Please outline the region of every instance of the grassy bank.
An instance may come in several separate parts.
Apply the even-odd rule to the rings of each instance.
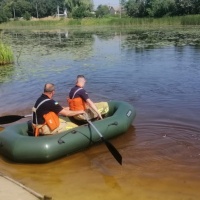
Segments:
[[[6,45],[1,42],[0,43],[0,65],[9,64],[9,63],[13,63],[14,59],[13,53],[10,47]]]
[[[181,25],[200,25],[200,15],[187,15],[189,16],[185,16],[181,18]]]
[[[77,26],[130,26],[139,27],[144,26],[142,27],[149,26],[169,26],[196,25],[200,25],[200,15],[192,15],[188,16],[167,17],[159,18],[121,18],[117,17],[99,18],[95,18],[73,19],[60,19],[51,17],[49,18],[36,20],[36,19],[28,21],[24,20],[14,21],[10,21],[6,23],[0,24],[0,28],[10,28],[25,27],[23,28],[32,27],[41,27],[39,28],[46,27],[56,27]]]
[[[46,26],[53,27],[57,26],[55,27],[61,26],[59,27],[72,26],[144,26],[148,25],[150,26],[171,25],[181,25],[181,17],[168,17],[156,19],[150,18],[124,18],[110,17],[108,18],[94,18],[74,19],[59,19],[61,20],[55,19],[50,19],[44,20],[42,19],[38,20],[24,21],[26,20],[15,21],[11,21],[6,23],[0,24],[0,28],[25,27],[42,27]]]

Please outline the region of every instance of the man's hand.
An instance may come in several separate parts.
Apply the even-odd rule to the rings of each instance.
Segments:
[[[98,119],[103,119],[100,113],[98,113]]]

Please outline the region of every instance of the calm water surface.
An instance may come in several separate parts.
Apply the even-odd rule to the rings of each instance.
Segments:
[[[192,44],[188,42],[177,45],[177,41],[170,40],[150,42],[146,40],[140,40],[141,33],[113,31],[79,31],[73,30],[29,31],[7,31],[3,30],[0,37],[12,46],[15,56],[15,65],[0,67],[0,115],[19,114],[30,114],[32,106],[42,91],[44,83],[51,81],[56,84],[56,94],[54,99],[58,100],[62,105],[66,105],[66,96],[69,90],[74,84],[75,77],[79,74],[84,74],[87,78],[87,84],[86,89],[89,93],[90,97],[96,101],[121,100],[126,101],[136,107],[137,117],[127,133],[112,140],[112,142],[123,156],[123,166],[119,166],[107,150],[104,144],[98,145],[76,154],[50,163],[37,165],[11,163],[0,156],[0,172],[10,176],[39,192],[51,196],[55,199],[60,200],[69,198],[73,200],[126,199],[149,200],[200,200],[199,186],[200,182],[200,125],[199,121],[200,111],[200,89],[199,85],[200,69],[200,46]]]

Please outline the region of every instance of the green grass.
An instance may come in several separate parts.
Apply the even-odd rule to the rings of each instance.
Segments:
[[[182,17],[181,21],[181,25],[200,25],[200,15],[190,15]]]
[[[10,47],[6,45],[1,42],[0,43],[0,65],[4,65],[6,64],[13,63],[14,59],[13,53]]]
[[[27,21],[22,20],[18,21],[12,21],[1,24],[0,27],[6,27],[4,28],[8,27],[6,28],[13,27],[23,27],[34,26],[32,27],[37,26],[55,26],[59,24],[59,21],[53,20],[48,20],[42,21],[44,20],[34,21]]]
[[[23,28],[32,27],[45,28],[50,27],[54,27],[77,26],[132,26],[137,27],[144,26],[142,27],[149,26],[172,26],[193,25],[200,25],[200,15],[194,15],[190,16],[180,16],[174,17],[152,18],[134,18],[124,17],[120,19],[119,17],[115,17],[95,18],[73,19],[48,19],[44,20],[42,19],[35,21],[30,21],[22,20],[6,22],[7,23],[0,24],[0,28],[10,28],[25,27]]]

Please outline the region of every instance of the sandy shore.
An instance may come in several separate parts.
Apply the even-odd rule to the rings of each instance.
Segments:
[[[20,183],[16,181],[15,180],[1,174],[0,175],[0,199],[3,200],[14,200],[12,199],[19,200],[36,200],[40,199],[49,200],[53,198],[45,196],[44,196],[36,192]]]

